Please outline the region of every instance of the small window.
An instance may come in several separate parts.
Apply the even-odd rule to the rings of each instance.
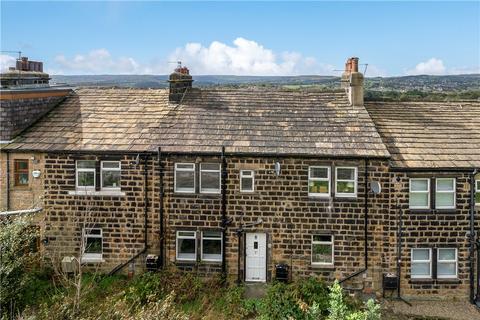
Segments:
[[[83,250],[82,261],[102,261],[103,251],[103,240],[102,229],[98,228],[84,228],[83,231]]]
[[[116,190],[120,190],[121,166],[120,161],[103,161],[101,164],[101,183],[102,189]]]
[[[312,265],[334,265],[334,254],[333,235],[312,235]]]
[[[220,168],[221,167],[219,163],[200,163],[200,193],[220,193],[220,188],[221,180],[220,182],[221,177]]]
[[[76,185],[77,189],[95,189],[95,160],[77,160],[76,165]]]
[[[204,231],[202,234],[202,261],[222,261],[222,232]]]
[[[437,178],[436,180],[435,201],[435,205],[436,209],[454,209],[456,206],[456,199],[455,186],[456,182],[455,178]]]
[[[357,168],[353,167],[336,167],[336,188],[335,192],[337,197],[356,197],[357,193]]]
[[[457,253],[457,248],[439,248],[437,255],[437,278],[457,278],[457,266],[458,262]]]
[[[15,159],[14,162],[14,182],[15,186],[28,186],[29,182],[29,161],[24,159]]]
[[[177,260],[192,261],[196,261],[197,251],[196,231],[177,231],[177,238],[176,242],[177,248],[176,256]]]
[[[252,170],[241,170],[240,173],[240,191],[243,192],[254,192],[254,171]]]
[[[431,249],[411,249],[411,278],[432,278],[432,270]]]
[[[308,192],[309,196],[330,197],[330,167],[309,166],[308,187]]]
[[[175,192],[182,193],[195,193],[195,163],[175,163],[175,182],[174,180],[175,187]]]
[[[476,205],[480,205],[480,180],[476,180],[476,186],[475,201]]]
[[[409,207],[412,209],[430,209],[430,180],[426,178],[411,178],[409,185]]]

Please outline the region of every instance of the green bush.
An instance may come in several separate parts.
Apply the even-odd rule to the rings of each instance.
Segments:
[[[296,319],[304,319],[304,313],[300,307],[299,301],[296,297],[295,293],[291,290],[291,286],[278,282],[273,284],[269,287],[266,295],[262,300],[258,307],[259,319],[265,320],[270,319],[287,319],[291,318]]]

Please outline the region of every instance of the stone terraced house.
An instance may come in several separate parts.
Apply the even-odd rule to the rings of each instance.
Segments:
[[[396,294],[408,297],[469,297],[473,303],[478,292],[477,251],[478,210],[480,182],[475,170],[480,167],[480,103],[363,103],[363,76],[358,71],[358,58],[348,59],[341,90],[324,92],[289,91],[277,89],[198,89],[192,87],[192,78],[186,68],[179,68],[170,77],[170,88],[166,90],[85,88],[72,91],[64,101],[1,148],[2,193],[0,205],[5,214],[14,210],[35,209],[41,231],[42,249],[52,260],[79,255],[84,265],[110,273],[160,268],[170,266],[208,276],[221,273],[233,282],[268,282],[281,277],[286,265],[287,279],[317,275],[327,280],[339,279],[350,290],[381,293],[384,285],[401,284]]]

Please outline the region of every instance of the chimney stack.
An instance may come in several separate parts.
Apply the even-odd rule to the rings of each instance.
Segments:
[[[182,67],[180,62],[178,66],[174,71],[169,77],[169,102],[174,103],[180,103],[183,97],[188,89],[192,88],[193,81],[192,77],[189,73],[189,69],[186,67]]]
[[[352,57],[347,60],[345,67],[345,71],[342,75],[342,88],[345,88],[350,104],[354,106],[363,106],[364,102],[364,87],[363,89],[364,79],[363,74],[358,71],[358,64],[359,58],[355,57]]]

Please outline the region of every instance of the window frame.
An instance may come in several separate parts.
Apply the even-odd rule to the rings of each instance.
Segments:
[[[353,198],[357,198],[358,188],[358,167],[348,166],[338,166],[340,167],[335,167],[335,197]],[[338,182],[350,182],[353,181],[354,183],[354,193],[339,193],[338,190]],[[353,169],[354,171],[354,180],[348,179],[338,179],[338,169]]]
[[[480,195],[480,179],[476,179],[475,182],[475,204],[476,206],[480,206],[480,199],[478,203],[476,199],[476,198],[479,193]]]
[[[435,178],[435,209],[455,209],[456,207],[456,178]],[[452,194],[453,192],[453,205],[451,206],[438,206],[437,203],[437,199],[438,199],[437,195],[438,193],[445,194]],[[451,191],[439,191],[438,188],[438,181],[442,181],[443,180],[453,180],[453,190]]]
[[[222,169],[222,165],[221,163],[211,162],[207,162],[203,163],[200,163],[199,170],[199,193],[206,194],[220,194],[222,185],[221,183]],[[219,183],[219,187],[218,189],[206,188],[202,188],[202,174],[203,172],[218,173]],[[203,164],[204,165],[209,165],[213,164],[218,165],[218,170],[206,169],[202,169]]]
[[[175,247],[176,253],[176,260],[179,261],[191,262],[192,261],[197,261],[198,251],[197,231],[187,230],[177,230],[176,233],[176,240],[175,238],[176,245],[176,249]],[[180,258],[179,255],[179,244],[178,240],[181,239],[187,239],[191,240],[193,239],[195,243],[195,249],[194,258],[192,259],[184,258]],[[182,236],[178,235],[182,232],[192,232],[194,236]]]
[[[329,166],[309,166],[308,169],[308,186],[307,184],[308,190],[308,196],[315,197],[327,198],[331,197],[331,167]],[[326,193],[311,193],[310,190],[310,181],[327,181],[328,183],[328,192]],[[323,178],[311,177],[311,169],[327,169],[327,178]]]
[[[335,260],[335,253],[334,238],[334,234],[316,233],[311,235],[311,265],[314,266],[334,266]],[[314,262],[313,259],[313,248],[315,244],[325,245],[331,245],[332,249],[332,261],[331,263],[323,262]],[[330,236],[331,241],[314,241],[314,236]]]
[[[437,278],[440,279],[457,279],[458,277],[458,248],[437,248],[437,257],[436,261],[437,269],[436,267],[437,273]],[[454,262],[455,264],[455,275],[438,275],[438,265],[442,263],[451,263]],[[455,260],[439,260],[440,256],[439,252],[442,250],[455,250]]]
[[[14,178],[14,186],[17,187],[25,187],[29,186],[30,182],[30,173],[29,168],[30,170],[30,164],[28,159],[14,159],[14,168],[13,172]],[[27,183],[23,184],[24,183],[20,183],[19,178],[20,174],[24,174],[26,173],[27,175]],[[24,169],[18,169],[17,165],[22,162],[26,162],[28,168]]]
[[[433,277],[433,269],[432,248],[411,248],[410,270],[410,275],[411,279],[432,279]],[[429,263],[429,274],[428,276],[424,275],[414,275],[413,272],[413,267],[414,263],[423,263],[421,264]],[[428,250],[429,254],[429,260],[413,260],[413,252],[416,250]]]
[[[91,227],[93,228],[83,228],[82,230],[83,244],[81,261],[88,262],[102,262],[103,260],[103,229],[101,228]],[[100,238],[101,240],[101,253],[85,253],[87,242],[87,238]],[[88,234],[85,232],[88,230],[100,230],[100,235],[88,233],[90,234]]]
[[[179,163],[175,163],[174,170],[174,193],[195,193],[196,187],[196,163],[180,162]],[[177,188],[177,171],[193,172],[193,180],[194,178],[193,188],[186,190],[185,188],[181,190]],[[178,165],[191,165],[193,169],[179,168],[178,168]]]
[[[409,209],[430,209],[431,205],[431,179],[427,178],[409,178]],[[412,193],[423,194],[427,194],[427,206],[412,206],[411,203],[411,195]],[[427,182],[427,190],[425,191],[412,191],[412,181],[416,181],[414,180],[426,180]]]
[[[200,256],[202,261],[211,262],[222,262],[223,256],[223,235],[221,231],[214,231],[204,230],[206,231],[201,231],[201,245]],[[203,240],[215,240],[220,241],[220,246],[221,250],[220,251],[220,259],[208,259],[204,258],[204,253],[203,251],[204,247]],[[204,234],[206,232],[215,232],[219,233],[220,237],[219,238],[211,237],[205,237]]]
[[[97,181],[96,172],[96,165],[92,168],[79,168],[77,164],[81,161],[91,161],[95,162],[95,160],[82,160],[80,159],[75,161],[75,186],[77,190],[94,191],[96,190],[96,179]],[[79,178],[79,173],[81,172],[93,172],[94,176],[93,182],[93,186],[79,186],[78,184],[80,179]]]
[[[244,170],[240,170],[240,192],[245,193],[250,193],[255,192],[255,170],[245,169]],[[251,178],[252,180],[252,189],[244,189],[243,186],[243,179],[246,178]],[[244,173],[247,172],[251,172],[251,176],[245,176]]]
[[[101,161],[100,168],[100,184],[101,190],[116,191],[120,191],[121,189],[121,161],[109,160],[105,160],[107,161]],[[120,172],[120,177],[119,186],[117,187],[103,187],[103,172],[105,171],[113,171]],[[118,168],[105,168],[104,170],[104,163],[118,163]]]

